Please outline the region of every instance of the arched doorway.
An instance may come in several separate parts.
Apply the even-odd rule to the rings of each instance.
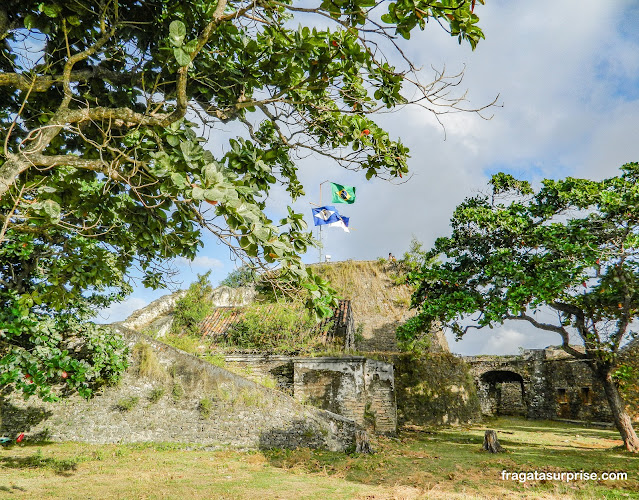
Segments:
[[[520,415],[525,416],[527,413],[527,406],[525,400],[525,393],[523,377],[516,372],[505,370],[491,370],[482,374],[479,381],[479,393],[481,408],[483,414],[492,416],[501,415]]]

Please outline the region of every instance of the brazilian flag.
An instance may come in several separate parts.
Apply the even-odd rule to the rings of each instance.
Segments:
[[[332,195],[332,203],[346,203],[351,204],[355,202],[355,187],[339,185],[341,184],[331,183]]]

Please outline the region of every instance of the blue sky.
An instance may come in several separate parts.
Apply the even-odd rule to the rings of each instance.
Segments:
[[[411,106],[378,118],[392,136],[400,137],[411,149],[412,178],[406,183],[390,183],[378,180],[366,181],[363,173],[347,171],[320,158],[305,158],[298,163],[307,194],[293,206],[306,214],[307,223],[312,224],[309,202],[318,203],[318,184],[326,179],[357,187],[357,203],[340,207],[356,230],[348,234],[336,228],[324,231],[326,250],[334,260],[374,259],[391,251],[398,256],[406,250],[413,235],[429,247],[437,237],[448,234],[451,211],[464,199],[486,189],[489,175],[501,170],[537,183],[543,177],[557,178],[567,176],[601,178],[615,175],[620,164],[639,160],[639,4],[630,1],[610,0],[604,4],[591,0],[553,1],[487,0],[487,6],[476,6],[486,38],[474,52],[434,26],[413,36],[405,46],[407,54],[422,70],[420,77],[425,82],[432,75],[431,66],[453,74],[465,68],[465,76],[459,90],[468,90],[469,106],[483,106],[499,94],[500,107],[493,108],[491,121],[467,114],[454,114],[443,117],[445,132],[429,112]],[[553,334],[533,333],[519,324],[508,324],[491,332],[474,332],[458,343],[449,338],[452,350],[463,354],[488,353],[516,353],[520,347],[541,347],[560,342]],[[176,262],[180,280],[187,286],[198,274],[210,270],[213,283],[223,279],[234,267],[224,246],[207,237],[194,263]],[[107,321],[120,320],[134,310],[167,292],[137,289],[126,302],[113,306]],[[286,194],[276,190],[269,199],[273,219],[286,213]],[[303,259],[309,263],[317,261],[317,250],[311,250]]]

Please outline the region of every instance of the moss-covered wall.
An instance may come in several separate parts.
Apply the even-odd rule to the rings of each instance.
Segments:
[[[131,350],[129,368],[118,385],[105,387],[89,402],[74,395],[58,403],[46,403],[34,398],[25,401],[16,394],[0,394],[0,433],[13,438],[24,431],[26,441],[50,440],[57,441],[77,441],[93,443],[143,442],[185,442],[208,448],[231,447],[245,448],[300,447],[322,448],[338,451],[347,450],[355,444],[355,434],[361,429],[354,421],[311,406],[301,404],[290,396],[258,384],[182,351],[129,330],[119,328]]]
[[[429,425],[465,423],[480,418],[479,400],[474,381],[464,360],[447,353],[417,355],[408,353],[399,355],[379,356],[395,366],[395,386],[399,424]]]

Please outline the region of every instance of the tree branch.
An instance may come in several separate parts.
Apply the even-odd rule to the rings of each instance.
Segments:
[[[63,84],[65,78],[63,74],[55,75],[39,75],[33,76],[17,73],[8,73],[0,72],[0,87],[11,87],[22,91],[47,92],[52,86]],[[127,73],[115,72],[104,68],[98,65],[90,69],[71,71],[68,76],[69,82],[85,82],[92,78],[104,79],[117,84],[133,84],[141,79],[141,73]]]
[[[563,327],[545,323],[538,322],[536,319],[528,315],[522,313],[519,315],[509,315],[505,317],[505,319],[514,320],[522,320],[528,322],[537,328],[548,331],[551,331],[559,334],[562,339],[562,347],[566,352],[579,359],[588,359],[587,355],[573,348],[569,342],[569,332]]]

